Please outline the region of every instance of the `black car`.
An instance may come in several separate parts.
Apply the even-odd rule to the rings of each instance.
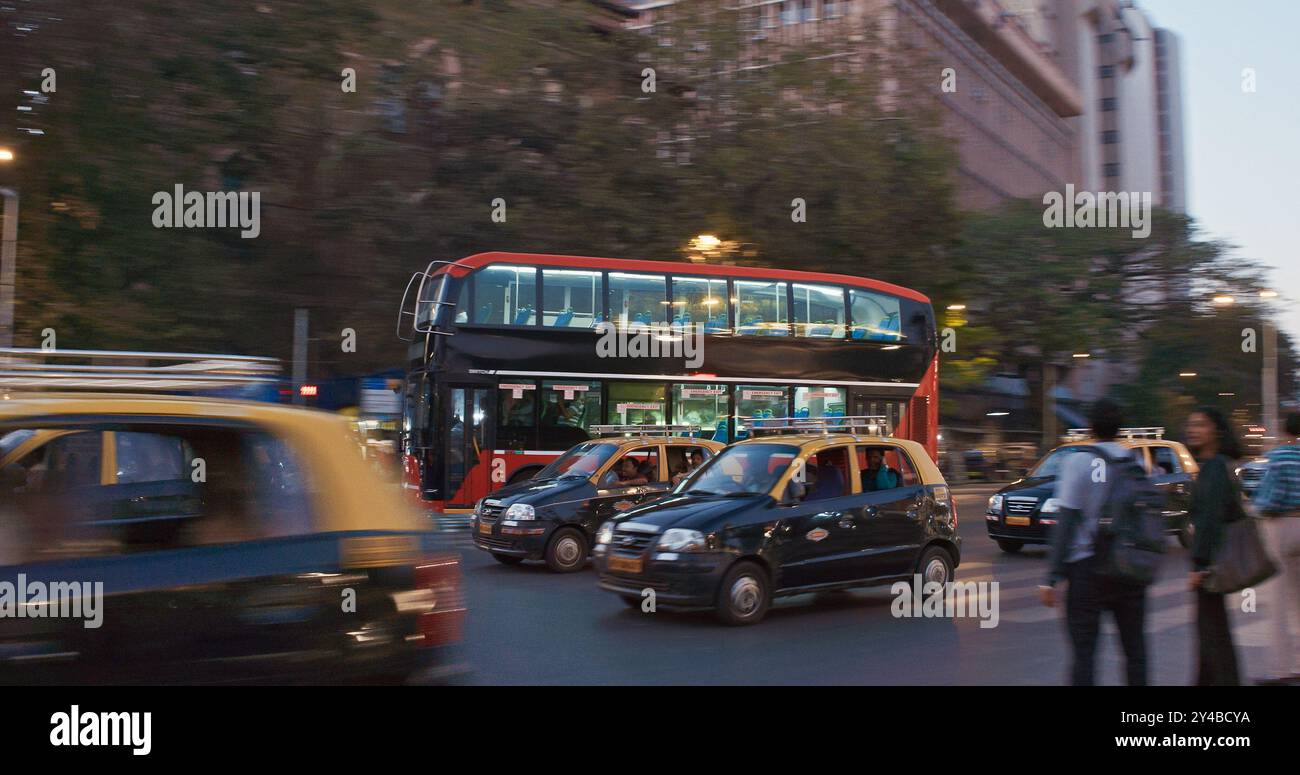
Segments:
[[[526,481],[510,484],[478,502],[471,524],[474,544],[505,564],[512,565],[528,560],[544,560],[553,572],[575,572],[584,566],[600,523],[633,506],[663,496],[678,479],[723,448],[720,442],[690,437],[640,435],[592,440],[577,445]]]
[[[1069,456],[1086,450],[1088,442],[1071,442],[1049,452],[1026,476],[1002,488],[989,499],[986,514],[987,533],[1004,552],[1017,553],[1027,544],[1048,544],[1050,528],[1056,524],[1053,496],[1057,476]],[[1184,547],[1191,545],[1188,512],[1191,487],[1199,470],[1195,460],[1182,443],[1160,439],[1120,439],[1119,443],[1132,449],[1149,473],[1155,485],[1165,492],[1168,504],[1165,513],[1168,533],[1175,535]]]
[[[594,555],[602,587],[637,607],[653,592],[656,607],[712,608],[725,624],[752,624],[762,619],[774,597],[817,591],[886,584],[920,575],[927,582],[951,582],[961,556],[956,517],[946,484],[922,446],[909,440],[837,434],[756,437],[730,446],[665,497],[620,514],[601,526]]]

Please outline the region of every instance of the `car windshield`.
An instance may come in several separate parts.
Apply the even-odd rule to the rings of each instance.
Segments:
[[[1087,451],[1087,447],[1079,446],[1072,446],[1056,449],[1043,458],[1029,475],[1034,478],[1055,477],[1059,475],[1062,468],[1069,455]]]
[[[781,444],[758,443],[741,445],[727,448],[705,464],[694,474],[680,483],[674,492],[707,495],[755,494],[768,493],[798,454],[799,450],[796,446]]]
[[[0,435],[0,457],[2,457],[18,447],[21,444],[35,435],[35,431],[28,429],[19,429]]]
[[[541,470],[534,478],[539,479],[566,477],[589,477],[614,455],[618,448],[615,444],[596,442],[587,442],[574,447]]]

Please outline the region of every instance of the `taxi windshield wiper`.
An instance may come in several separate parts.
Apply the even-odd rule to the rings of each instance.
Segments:
[[[711,496],[715,496],[720,494],[718,493],[708,490],[698,489],[690,489],[684,493],[688,495]]]

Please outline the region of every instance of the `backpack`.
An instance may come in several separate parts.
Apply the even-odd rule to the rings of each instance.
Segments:
[[[1088,450],[1105,461],[1108,489],[1098,520],[1094,542],[1099,574],[1125,584],[1147,586],[1155,580],[1166,544],[1164,512],[1166,500],[1164,494],[1154,484],[1143,467],[1133,455],[1115,459],[1100,447],[1092,446]]]

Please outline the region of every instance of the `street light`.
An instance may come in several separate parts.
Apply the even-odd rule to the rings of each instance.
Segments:
[[[4,199],[3,220],[0,224],[0,348],[8,348],[13,346],[14,315],[14,295],[16,272],[16,251],[19,197],[17,191],[6,188],[0,188],[0,195]],[[13,151],[7,148],[0,148],[0,163],[12,163],[15,158]]]

